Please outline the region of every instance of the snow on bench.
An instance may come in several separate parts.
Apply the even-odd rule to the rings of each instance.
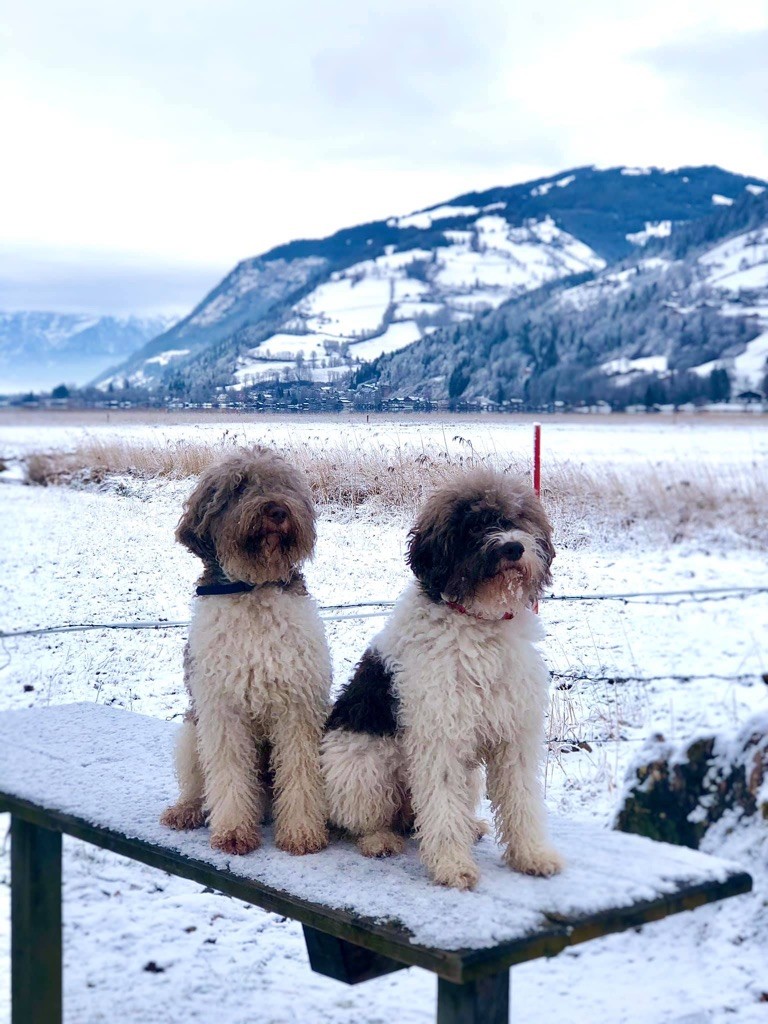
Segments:
[[[30,965],[28,929],[47,929],[55,937],[60,925],[60,836],[63,832],[296,919],[304,925],[312,967],[349,983],[415,964],[440,975],[438,1021],[506,1020],[508,966],[531,958],[555,954],[565,947],[751,889],[751,879],[738,867],[691,850],[575,822],[553,820],[552,837],[569,862],[564,873],[550,880],[520,876],[503,865],[497,843],[487,836],[476,847],[482,877],[474,893],[436,887],[428,879],[413,842],[404,854],[384,861],[364,859],[350,842],[336,840],[322,853],[297,859],[274,848],[270,829],[265,827],[263,848],[245,857],[233,857],[210,849],[208,829],[176,834],[159,824],[160,811],[176,797],[172,752],[177,725],[90,703],[0,713],[0,810],[12,813],[14,1024],[24,999],[39,998],[41,964]],[[31,1019],[42,1024],[61,1019],[55,1007],[45,1017],[39,1007]],[[48,970],[60,973],[60,943]]]

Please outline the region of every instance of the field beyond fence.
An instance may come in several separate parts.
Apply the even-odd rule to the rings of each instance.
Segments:
[[[542,494],[562,543],[575,546],[584,535],[579,524],[588,521],[593,531],[651,531],[658,540],[676,543],[699,534],[714,535],[726,545],[730,539],[751,545],[766,544],[765,500],[768,493],[768,466],[751,464],[689,464],[683,468],[672,463],[653,463],[583,466],[567,460],[555,461],[545,459]],[[384,508],[411,513],[427,493],[462,470],[484,466],[519,475],[530,474],[530,461],[522,456],[477,452],[470,441],[457,434],[446,446],[347,442],[319,445],[305,441],[282,443],[279,449],[306,474],[319,506]],[[195,477],[236,443],[226,435],[218,441],[89,438],[69,450],[35,451],[24,456],[26,481],[41,486],[59,485],[73,487],[110,486],[122,480],[182,480]]]

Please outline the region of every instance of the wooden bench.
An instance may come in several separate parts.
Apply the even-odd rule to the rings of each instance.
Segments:
[[[62,1018],[61,841],[63,833],[302,922],[312,970],[351,984],[414,965],[438,974],[438,1024],[507,1024],[509,1009],[509,966],[534,958],[555,955],[565,947],[750,890],[751,878],[738,868],[690,850],[580,824],[554,821],[554,838],[569,860],[567,872],[555,879],[534,879],[517,875],[502,866],[496,844],[488,837],[477,844],[483,879],[474,893],[459,893],[430,885],[412,842],[406,854],[386,861],[366,861],[349,843],[340,841],[313,857],[293,858],[274,849],[268,829],[263,849],[242,859],[211,851],[207,829],[176,835],[158,824],[159,813],[175,794],[171,752],[176,725],[115,709],[83,704],[0,713],[0,811],[11,812],[12,1024],[59,1024]]]

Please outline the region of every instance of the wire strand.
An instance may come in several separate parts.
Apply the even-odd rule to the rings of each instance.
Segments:
[[[599,594],[577,594],[547,595],[542,602],[578,602],[618,600],[627,603],[634,600],[648,598],[655,600],[673,597],[688,597],[695,602],[711,599],[722,599],[752,596],[768,592],[768,586],[752,587],[721,587],[680,590]],[[78,623],[0,631],[0,638],[16,638],[82,631],[124,629],[132,630],[189,628],[190,621],[160,620],[148,621],[99,623]],[[322,606],[319,610],[323,621],[342,621],[386,616],[395,603],[392,599]],[[355,609],[382,609],[377,611],[367,611],[344,614]]]

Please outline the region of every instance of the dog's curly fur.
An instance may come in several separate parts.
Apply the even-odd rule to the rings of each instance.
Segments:
[[[548,672],[532,642],[540,638],[540,623],[529,607],[549,581],[553,551],[551,526],[540,503],[528,485],[493,471],[468,472],[429,497],[409,535],[408,560],[416,578],[403,593],[383,630],[374,639],[331,712],[323,742],[322,759],[332,823],[356,835],[363,854],[380,857],[401,851],[409,827],[415,823],[422,858],[434,881],[461,889],[473,888],[479,878],[471,847],[485,827],[475,816],[483,785],[481,766],[486,767],[487,787],[506,861],[514,870],[548,876],[562,869],[562,859],[549,843],[539,774],[543,743],[543,718],[547,700]]]
[[[174,829],[192,829],[210,821],[212,847],[233,854],[246,854],[261,845],[260,826],[272,803],[277,847],[295,854],[313,853],[327,845],[326,807],[319,767],[319,747],[328,703],[331,675],[330,658],[319,613],[307,591],[299,566],[312,555],[315,542],[315,513],[307,482],[279,454],[263,448],[236,450],[204,472],[187,501],[176,531],[176,539],[202,560],[204,568],[199,585],[243,582],[254,586],[248,593],[197,596],[184,660],[185,678],[192,702],[177,745],[176,764],[181,796],[162,816],[162,823]]]

